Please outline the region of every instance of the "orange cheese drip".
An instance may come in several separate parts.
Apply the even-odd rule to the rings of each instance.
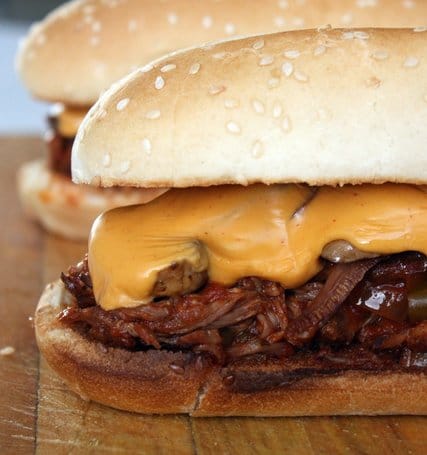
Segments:
[[[281,283],[288,288],[300,286],[316,274],[320,269],[319,257],[325,245],[334,240],[345,239],[361,251],[385,254],[414,250],[427,254],[427,194],[416,186],[392,184],[333,187],[320,187],[314,195],[311,188],[290,184],[269,186],[259,184],[248,186],[226,186],[203,188],[174,189],[148,204],[115,209],[101,215],[94,224],[89,243],[89,265],[97,302],[106,310],[124,307],[133,307],[148,302],[159,271],[174,262],[186,259],[198,271],[208,268],[210,280],[230,285],[243,276],[256,276]]]
[[[67,107],[61,106],[56,108],[58,119],[58,130],[61,134],[63,136],[71,138],[75,137],[78,129],[83,120],[88,112],[89,108]]]

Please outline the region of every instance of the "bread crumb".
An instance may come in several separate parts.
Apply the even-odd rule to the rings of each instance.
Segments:
[[[7,346],[0,349],[0,356],[7,356],[11,355],[15,353],[15,348],[11,346]]]

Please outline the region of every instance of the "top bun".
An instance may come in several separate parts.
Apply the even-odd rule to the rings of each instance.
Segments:
[[[105,186],[180,187],[235,183],[239,184],[301,182],[315,185],[326,184],[401,182],[427,184],[427,29],[378,29],[336,30],[324,29],[280,33],[220,43],[173,54],[131,74],[106,92],[89,112],[78,132],[72,156],[74,182]]]
[[[17,57],[17,66],[23,81],[33,95],[41,99],[73,105],[91,105],[97,100],[98,96],[114,82],[137,67],[174,50],[218,39],[239,35],[267,33],[287,29],[312,28],[323,25],[362,27],[372,26],[383,27],[410,27],[427,25],[427,1],[377,0],[170,0],[80,0],[63,5],[48,16],[44,21],[32,28]]]

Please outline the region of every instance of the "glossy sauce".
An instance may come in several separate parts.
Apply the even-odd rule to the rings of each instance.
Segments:
[[[269,186],[258,184],[247,186],[225,186],[202,188],[173,189],[149,204],[115,209],[100,216],[94,224],[89,244],[89,264],[96,300],[105,310],[135,306],[149,302],[158,271],[177,261],[188,260],[198,272],[208,267],[209,279],[229,286],[243,276],[256,276],[281,283],[288,288],[300,287],[320,270],[319,257],[324,246],[332,241],[340,239],[346,240],[362,251],[385,254],[414,250],[427,254],[427,194],[415,186],[393,184],[335,187],[319,187],[313,198],[313,190],[308,187],[293,184]]]

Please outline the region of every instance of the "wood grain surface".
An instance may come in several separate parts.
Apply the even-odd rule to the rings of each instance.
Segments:
[[[9,356],[0,356],[0,454],[102,454],[106,453],[131,454],[308,454],[414,454],[425,455],[427,451],[427,418],[407,417],[269,418],[220,418],[192,419],[185,416],[142,416],[113,410],[94,403],[86,402],[69,392],[39,356],[34,338],[31,317],[44,284],[57,278],[60,272],[79,259],[85,252],[86,245],[66,241],[45,233],[22,214],[15,189],[15,173],[21,163],[43,153],[43,143],[35,138],[0,138],[1,231],[0,294],[0,349],[9,345],[16,350]]]

